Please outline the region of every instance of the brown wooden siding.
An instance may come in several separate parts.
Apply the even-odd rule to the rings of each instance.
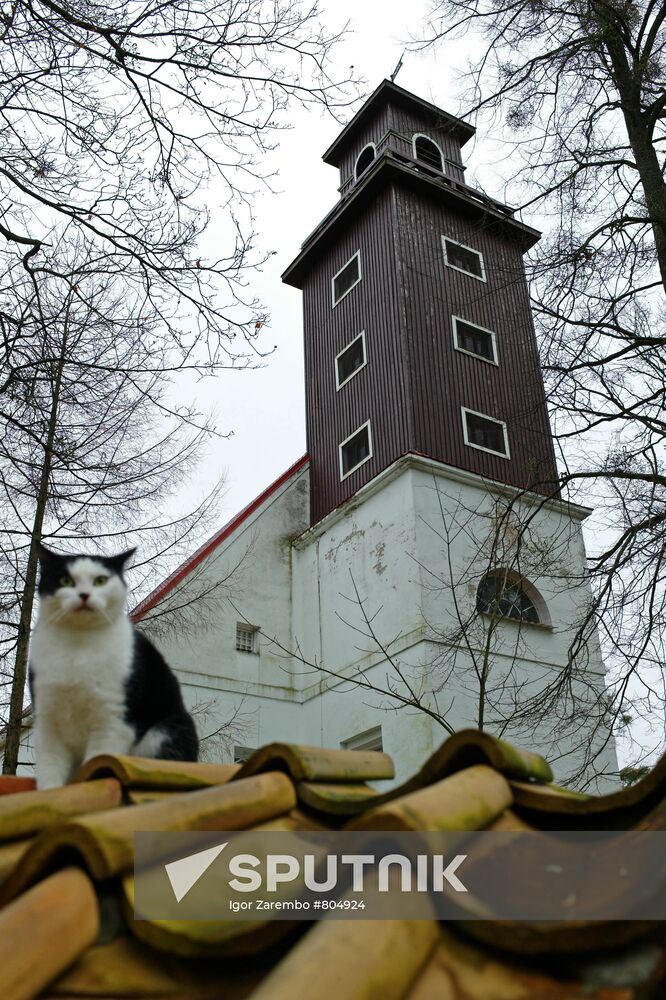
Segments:
[[[397,197],[396,225],[401,288],[409,348],[409,372],[414,400],[414,448],[436,459],[483,476],[522,487],[553,478],[555,462],[521,253],[515,243],[492,225],[481,225],[413,191],[401,189]],[[508,461],[465,445],[462,427],[461,406],[506,422],[511,456]],[[453,314],[495,331],[499,363],[498,367],[455,350],[452,324]],[[485,282],[446,266],[442,248],[442,234],[482,252],[486,275]]]
[[[405,377],[403,331],[394,244],[395,194],[390,188],[382,193],[338,240],[322,261],[313,267],[303,288],[304,304],[307,436],[311,465],[311,510],[313,524],[352,494],[409,448],[412,407],[409,397],[410,383]],[[369,418],[372,426],[373,458],[341,482],[339,472],[338,445]],[[368,364],[338,391],[335,376],[335,356],[364,329]],[[362,281],[333,309],[331,303],[331,278],[358,248],[361,252]]]
[[[381,108],[368,124],[358,130],[353,142],[340,161],[340,187],[344,184],[353,173],[357,157],[363,148],[370,142],[377,144],[389,129],[406,138],[410,146],[414,133],[422,133],[432,138],[441,147],[445,160],[451,160],[451,164],[444,163],[445,171],[457,180],[464,181],[464,170],[460,142],[450,131],[450,126],[442,125],[440,119],[424,114],[420,115],[412,111],[408,111],[396,104],[388,103]],[[402,144],[396,148],[399,153],[404,153],[405,149]]]
[[[340,186],[353,172],[357,157],[363,148],[370,142],[377,144],[387,131],[392,128],[394,110],[391,104],[387,104],[380,108],[377,112],[365,126],[359,129],[355,135],[354,140],[341,159],[339,167],[340,173]]]
[[[553,474],[554,456],[520,250],[503,228],[477,222],[402,185],[390,184],[348,226],[311,269],[303,285],[304,303],[308,450],[311,457],[311,512],[313,524],[406,452],[413,451],[482,476],[524,488]],[[511,458],[503,459],[465,445],[461,414],[462,406],[507,422]],[[457,315],[496,332],[499,367],[454,350],[451,315]],[[338,445],[369,419],[372,427],[373,457],[358,470],[340,482]],[[483,253],[487,279],[486,283],[445,266],[441,243],[444,234]],[[341,389],[336,391],[335,356],[364,329],[368,364]],[[362,281],[333,309],[331,295],[331,278],[358,249],[361,253]]]

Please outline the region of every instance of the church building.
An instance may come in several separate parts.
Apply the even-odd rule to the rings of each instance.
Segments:
[[[475,128],[388,81],[382,82],[322,156],[339,173],[339,200],[304,243],[282,278],[303,294],[307,453],[203,546],[133,611],[134,620],[154,639],[180,677],[189,704],[207,707],[198,725],[214,749],[216,732],[234,715],[224,753],[241,761],[253,748],[277,740],[332,747],[386,749],[405,779],[452,730],[482,726],[551,759],[560,782],[580,768],[584,752],[596,746],[594,768],[610,782],[618,764],[601,717],[606,676],[596,633],[583,625],[590,598],[581,525],[590,510],[562,501],[557,490],[554,452],[522,258],[540,236],[510,209],[466,183],[462,152]],[[571,701],[561,719],[554,708],[561,679]],[[586,706],[587,732],[574,714]]]

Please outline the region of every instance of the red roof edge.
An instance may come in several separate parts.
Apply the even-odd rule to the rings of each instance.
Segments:
[[[307,465],[310,456],[306,454],[300,458],[260,494],[229,521],[188,559],[183,563],[159,586],[138,604],[130,614],[131,621],[138,622],[206,558],[209,554],[235,531],[238,527],[297,472]]]

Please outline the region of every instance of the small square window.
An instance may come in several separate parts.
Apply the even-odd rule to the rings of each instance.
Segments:
[[[365,334],[363,332],[336,356],[336,374],[337,388],[340,388],[365,366],[367,361],[365,350]]]
[[[236,650],[242,652],[257,653],[257,638],[259,630],[258,627],[239,622],[236,626]]]
[[[469,446],[495,454],[505,458],[510,458],[506,428],[506,424],[488,416],[463,408],[463,426],[465,443]]]
[[[340,475],[342,480],[362,465],[372,457],[372,444],[370,427],[369,421],[339,445],[340,464]]]
[[[484,264],[482,254],[474,249],[458,243],[450,238],[442,237],[445,261],[447,265],[484,281],[486,280]]]
[[[361,279],[360,251],[359,251],[336,273],[332,280],[332,303],[334,307]]]
[[[453,315],[454,342],[456,349],[495,364],[498,364],[496,348],[495,333]]]

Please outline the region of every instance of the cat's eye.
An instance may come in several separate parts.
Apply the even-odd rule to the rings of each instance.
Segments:
[[[74,587],[75,583],[72,577],[65,573],[59,580],[59,587]]]
[[[99,575],[94,578],[93,582],[94,586],[102,586],[108,581],[109,577],[105,575]]]

